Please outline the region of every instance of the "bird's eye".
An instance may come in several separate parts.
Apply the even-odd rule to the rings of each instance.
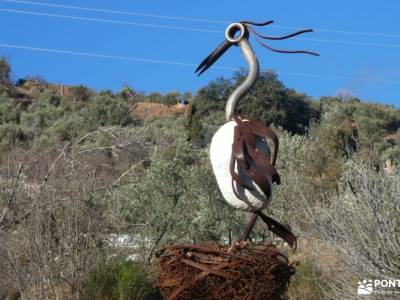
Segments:
[[[246,30],[244,25],[240,23],[233,23],[229,25],[226,30],[226,38],[229,42],[236,43],[237,43],[244,37]]]

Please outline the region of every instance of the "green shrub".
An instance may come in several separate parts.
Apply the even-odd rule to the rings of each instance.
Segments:
[[[89,100],[91,95],[92,95],[92,91],[88,88],[82,85],[78,85],[70,88],[70,92],[72,95],[74,101],[82,101],[84,102]]]
[[[60,100],[52,91],[46,90],[28,107],[26,111],[21,114],[21,124],[27,127],[31,128],[38,134],[43,130],[52,126],[54,122],[60,119],[64,115],[64,111],[63,107],[59,106]]]
[[[33,132],[26,128],[20,127],[22,126],[15,124],[9,123],[7,124],[0,125],[0,153],[4,151],[11,151],[13,147],[19,146],[20,147],[27,147],[33,138]]]
[[[77,114],[69,114],[58,120],[50,127],[46,129],[35,139],[34,144],[35,149],[42,149],[51,145],[55,143],[61,143],[66,141],[70,141],[76,138],[80,133],[85,131],[85,119],[81,116]]]
[[[313,107],[311,99],[305,95],[297,92],[291,89],[287,89],[274,72],[266,71],[260,73],[259,79],[251,91],[238,102],[236,113],[241,115],[255,118],[266,124],[273,124],[282,128],[292,133],[303,134],[307,132],[311,120],[318,118],[318,110]],[[205,120],[208,116],[217,112],[221,113],[225,111],[226,103],[232,91],[242,83],[246,76],[245,71],[238,71],[232,79],[228,80],[222,78],[218,78],[199,90],[192,103],[192,107],[188,115],[187,129],[189,134],[189,139],[197,145],[204,145],[209,142],[207,133],[204,137],[204,132],[203,127],[209,123]]]
[[[120,99],[111,97],[107,95],[98,96],[94,96],[88,107],[85,116],[88,120],[88,124],[93,128],[97,128],[99,126],[109,126],[116,125],[125,126],[133,122],[127,102]]]
[[[116,93],[115,97],[127,101],[134,101],[135,97],[137,94],[132,88],[127,85],[125,85]]]
[[[17,105],[13,104],[12,99],[7,97],[6,95],[0,95],[0,124],[11,123],[15,124],[19,124],[20,123],[21,111],[20,105]]]
[[[290,284],[287,296],[289,300],[301,300],[305,299],[310,300],[316,300],[323,299],[324,294],[322,288],[321,290],[321,285],[324,285],[321,278],[321,274],[316,267],[309,261],[305,258],[296,268],[296,272]]]
[[[178,103],[179,102],[180,94],[177,92],[170,92],[164,95],[163,95],[162,99],[162,103],[169,105],[173,105]]]
[[[0,83],[8,83],[10,79],[10,76],[11,68],[9,64],[5,58],[0,58]]]
[[[128,261],[112,261],[99,265],[97,269],[89,275],[83,293],[83,299],[94,300],[145,300],[150,300],[163,299],[155,287],[150,276],[143,267],[136,263]]]

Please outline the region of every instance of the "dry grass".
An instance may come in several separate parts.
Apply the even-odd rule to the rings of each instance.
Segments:
[[[149,120],[159,118],[165,118],[172,117],[178,115],[185,114],[188,110],[188,105],[184,106],[180,106],[179,104],[175,105],[167,105],[158,103],[144,102],[138,102],[133,105],[132,110],[132,115],[137,118],[145,120]]]

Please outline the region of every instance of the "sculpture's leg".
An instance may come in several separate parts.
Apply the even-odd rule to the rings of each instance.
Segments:
[[[258,216],[259,215],[254,214],[253,215],[247,225],[243,234],[242,235],[240,239],[240,242],[245,241],[248,239],[251,232],[256,223]]]
[[[288,227],[281,224],[275,220],[261,212],[262,211],[258,211],[254,213],[257,214],[267,225],[269,230],[277,235],[286,241],[295,251],[297,247],[297,238]]]

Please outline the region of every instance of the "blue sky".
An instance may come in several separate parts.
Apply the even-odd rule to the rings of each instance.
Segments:
[[[212,68],[200,77],[194,75],[195,66],[221,42],[228,22],[246,19],[257,21],[272,19],[276,22],[260,31],[270,35],[288,33],[297,28],[313,28],[317,30],[292,41],[270,42],[270,46],[289,49],[305,49],[319,52],[321,57],[275,54],[253,43],[262,70],[271,69],[276,71],[285,85],[316,98],[327,95],[334,95],[343,89],[364,100],[390,104],[400,107],[400,0],[374,1],[370,0],[336,1],[313,0],[307,1],[224,1],[189,1],[177,0],[115,1],[39,0],[59,7],[34,5],[17,0],[6,1],[0,0],[0,55],[6,57],[12,66],[15,79],[27,76],[40,76],[49,81],[73,85],[83,84],[97,90],[108,89],[117,90],[125,84],[144,92],[158,91],[163,93],[168,91],[193,92],[219,76],[230,78],[235,68],[246,67],[238,49],[234,47],[216,63],[229,69]],[[61,5],[100,9],[105,11],[98,11],[66,8]],[[79,55],[60,53],[52,50],[69,51]],[[129,12],[133,14],[113,13],[107,10]],[[104,55],[97,57],[82,55],[84,53]],[[135,15],[135,13],[147,14],[156,16]],[[193,18],[202,20],[189,20],[183,18]],[[161,63],[160,61],[180,64]]]

